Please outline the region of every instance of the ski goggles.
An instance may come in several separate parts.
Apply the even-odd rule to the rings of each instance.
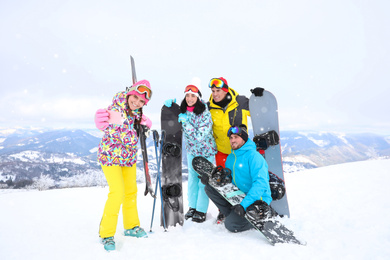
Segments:
[[[211,79],[209,84],[209,88],[216,87],[216,88],[220,88],[224,87],[225,84],[224,81],[218,78],[214,78],[212,79]]]
[[[238,126],[232,126],[228,131],[227,136],[229,137],[233,134],[241,135],[244,131],[243,129]]]
[[[199,90],[196,86],[192,85],[188,85],[185,89],[184,93],[190,92],[194,93],[198,93],[199,91]]]
[[[135,85],[137,86],[132,86],[129,90],[128,92],[133,91],[135,91],[140,94],[145,94],[146,99],[150,100],[152,95],[152,90],[146,86],[144,85]]]

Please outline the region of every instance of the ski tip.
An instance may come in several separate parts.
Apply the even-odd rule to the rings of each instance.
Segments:
[[[155,196],[154,192],[149,191],[149,193],[155,200],[156,198],[156,194]],[[147,194],[146,192],[145,197]]]

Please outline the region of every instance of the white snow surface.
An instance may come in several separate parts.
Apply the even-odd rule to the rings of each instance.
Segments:
[[[167,233],[159,226],[160,204],[157,203],[152,234],[147,238],[140,239],[123,236],[122,218],[120,214],[116,236],[117,251],[107,253],[99,242],[98,231],[99,223],[109,188],[78,188],[41,191],[29,190],[0,190],[0,259],[168,259],[267,259],[390,259],[390,176],[390,160],[376,160],[337,165],[285,174],[291,218],[279,220],[292,229],[299,238],[307,242],[306,246],[287,244],[270,245],[261,234],[253,230],[241,233],[230,233],[221,225],[214,224],[217,213],[217,209],[211,202],[206,222],[201,224],[186,221],[184,226],[170,227]],[[143,195],[144,184],[138,184],[138,208],[142,227],[148,232],[150,228],[153,201],[152,197]],[[188,208],[186,192],[187,182],[183,182],[184,192],[185,212]]]

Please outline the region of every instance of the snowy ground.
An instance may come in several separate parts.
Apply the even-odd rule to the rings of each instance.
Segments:
[[[121,234],[123,230],[120,217],[116,237],[118,251],[107,253],[99,243],[98,228],[107,193],[107,188],[84,188],[40,191],[0,190],[0,259],[183,259],[355,259],[390,259],[390,188],[390,160],[381,160],[345,164],[286,174],[286,182],[291,214],[291,218],[280,220],[287,226],[294,230],[297,236],[307,242],[307,246],[284,244],[270,245],[260,233],[252,231],[236,234],[230,233],[221,225],[213,224],[218,211],[212,203],[205,223],[199,224],[188,221],[181,227],[171,228],[166,233],[159,225],[159,210],[155,216],[153,231],[146,240],[126,237]],[[144,184],[139,186],[138,206],[142,227],[149,231],[153,201],[150,196],[143,197]]]

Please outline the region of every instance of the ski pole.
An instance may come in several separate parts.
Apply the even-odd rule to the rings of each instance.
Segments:
[[[164,231],[167,231],[166,224],[165,215],[163,199],[163,196],[161,184],[161,174],[159,174],[159,186],[161,202],[162,212],[163,223]],[[162,157],[162,152],[166,134],[164,130],[163,129],[161,133],[160,148],[160,155],[158,163],[159,167],[161,165]]]
[[[157,164],[157,168],[158,172],[156,180],[156,186],[155,190],[157,194],[157,187],[159,187],[161,199],[162,206],[162,210],[164,213],[164,208],[162,199],[161,180],[161,174],[160,170],[161,156],[163,144],[165,137],[165,131],[162,132],[162,136],[160,142],[160,157],[158,154],[158,149],[157,151],[158,145],[158,140],[159,138],[157,130],[153,130],[153,136],[155,144],[155,148]],[[152,215],[150,230],[150,232],[152,232],[152,228],[154,217],[154,215],[156,200],[157,195],[154,199]],[[165,219],[165,215],[163,213],[163,222],[164,230],[166,231]]]
[[[159,138],[158,132],[155,130],[153,130],[153,138],[155,146],[156,157],[157,163],[157,168],[158,174],[157,174],[155,190],[155,195],[156,195],[159,182],[160,169],[159,162],[158,149],[157,151],[158,146]],[[157,196],[154,197],[154,198],[152,214],[150,229],[150,232],[152,232],[152,227],[153,223],[154,215],[156,200]]]

